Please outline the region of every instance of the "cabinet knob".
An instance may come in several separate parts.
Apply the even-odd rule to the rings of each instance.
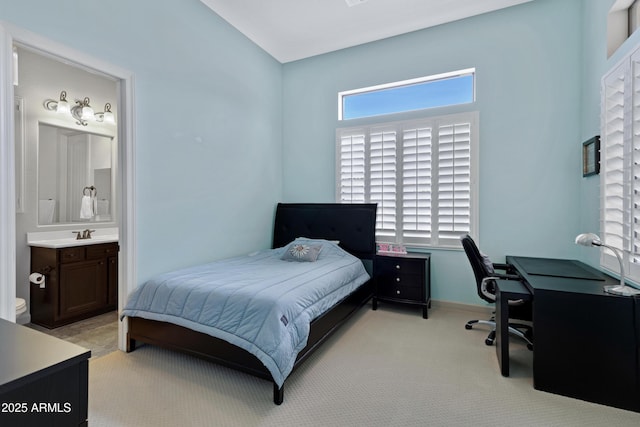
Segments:
[[[398,269],[400,269],[400,265],[398,264],[396,264],[396,269],[400,270]]]
[[[398,296],[400,294],[400,290],[397,290],[396,293]]]
[[[398,276],[396,279],[396,282],[400,282],[401,280]]]

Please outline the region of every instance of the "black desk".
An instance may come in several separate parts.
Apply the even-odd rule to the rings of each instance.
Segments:
[[[506,261],[517,269],[533,298],[533,329],[534,339],[533,362],[533,382],[536,389],[629,410],[640,412],[640,299],[608,294],[603,291],[603,285],[620,283],[615,279],[579,261],[507,256]]]
[[[88,366],[89,350],[0,318],[0,426],[86,426],[88,411]]]
[[[502,375],[509,376],[510,367],[509,360],[509,330],[508,326],[509,318],[509,308],[508,301],[521,299],[527,301],[531,300],[532,296],[528,289],[522,282],[514,280],[496,280],[496,294],[495,309],[496,331],[496,337],[495,341],[498,360]]]

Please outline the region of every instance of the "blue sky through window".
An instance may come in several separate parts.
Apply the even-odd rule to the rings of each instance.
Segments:
[[[345,95],[342,100],[343,104],[343,120],[409,111],[474,102],[474,74],[467,74],[459,76],[394,87]]]

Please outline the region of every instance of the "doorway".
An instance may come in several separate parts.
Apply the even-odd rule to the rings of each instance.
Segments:
[[[16,130],[14,122],[14,61],[13,46],[21,46],[45,57],[59,60],[114,81],[116,85],[117,121],[117,137],[118,145],[116,162],[114,207],[118,222],[119,233],[118,312],[122,307],[127,295],[135,285],[135,244],[134,167],[134,163],[133,78],[132,73],[94,57],[41,37],[25,30],[2,23],[0,29],[0,103],[3,107],[0,116],[0,136],[3,141],[0,148],[0,201],[0,228],[4,237],[0,244],[0,317],[14,322],[15,314],[16,282],[25,278],[17,271],[18,257],[23,258],[23,253],[18,254],[18,248],[25,244],[26,239],[22,232],[17,233],[16,222],[17,203],[19,192],[16,187],[16,151],[13,143]],[[125,349],[125,325],[118,323],[118,348]]]

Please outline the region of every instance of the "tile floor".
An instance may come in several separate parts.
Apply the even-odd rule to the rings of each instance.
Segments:
[[[78,345],[91,350],[92,354],[91,357],[96,358],[107,354],[117,349],[118,322],[117,311],[113,311],[104,314],[63,326],[53,329],[48,329],[44,327],[30,323],[25,326]]]

